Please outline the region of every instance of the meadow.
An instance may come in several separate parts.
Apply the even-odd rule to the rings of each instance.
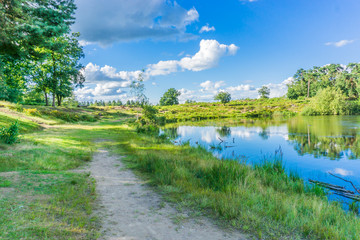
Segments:
[[[360,234],[360,221],[356,213],[344,211],[338,202],[328,202],[323,189],[308,185],[294,173],[289,175],[285,171],[280,159],[274,158],[252,167],[235,161],[218,159],[201,147],[194,148],[185,143],[179,146],[173,145],[166,136],[148,133],[140,134],[135,131],[135,116],[126,108],[124,113],[119,109],[108,108],[90,109],[80,108],[57,110],[66,113],[97,115],[97,121],[65,123],[63,119],[55,116],[44,116],[44,121],[52,121],[59,122],[45,128],[39,123],[27,119],[31,114],[6,108],[1,126],[8,126],[9,122],[18,119],[21,130],[20,142],[13,145],[0,144],[0,203],[1,207],[0,222],[0,238],[11,239],[95,239],[99,237],[100,220],[92,213],[97,206],[96,197],[96,184],[88,174],[71,171],[85,165],[91,160],[92,153],[99,147],[106,147],[114,153],[125,156],[125,164],[142,178],[146,179],[155,191],[159,192],[163,198],[179,208],[189,209],[195,214],[206,215],[225,227],[238,229],[251,234],[257,239],[356,239]],[[107,143],[95,143],[95,139],[109,139]],[[175,108],[188,107],[179,105]]]

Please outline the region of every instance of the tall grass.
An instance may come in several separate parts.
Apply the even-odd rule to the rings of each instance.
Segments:
[[[131,166],[150,179],[152,184],[159,187],[170,200],[202,211],[225,223],[253,234],[260,238],[277,239],[281,238],[338,239],[357,239],[360,234],[360,221],[354,213],[344,212],[339,203],[327,201],[323,190],[318,187],[311,187],[294,174],[288,175],[280,160],[268,161],[253,167],[234,161],[217,159],[201,148],[192,148],[188,145],[180,146],[175,146],[159,138],[142,135],[136,135],[130,130],[122,129],[117,137],[118,145],[117,153],[127,154],[127,160]]]

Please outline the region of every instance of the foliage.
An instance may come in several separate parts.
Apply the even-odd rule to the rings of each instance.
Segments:
[[[171,88],[167,90],[161,98],[160,101],[160,105],[162,106],[166,106],[175,105],[179,104],[178,97],[181,95],[180,91],[179,91],[174,88]]]
[[[188,145],[176,146],[157,136],[139,135],[130,130],[123,129],[121,134],[117,134],[118,148],[114,148],[119,153],[128,155],[126,159],[132,167],[143,173],[145,178],[150,180],[151,184],[158,187],[172,201],[178,204],[198,211],[202,211],[215,219],[222,219],[223,224],[238,228],[247,232],[264,235],[263,239],[303,239],[356,239],[360,232],[360,221],[354,214],[344,212],[339,204],[328,201],[319,187],[311,187],[294,174],[288,175],[280,160],[267,161],[252,168],[248,165],[228,160],[220,161],[202,147],[194,148]]]
[[[73,16],[76,8],[74,0],[21,0],[2,0],[0,6],[0,56],[3,55],[12,57],[19,59],[23,57],[27,58],[30,56],[37,56],[34,52],[34,47],[41,45],[41,46],[45,46],[49,38],[60,36],[69,32],[74,19]]]
[[[262,86],[258,91],[258,93],[260,96],[260,98],[269,98],[270,92],[270,88],[266,86]]]
[[[314,67],[308,70],[300,69],[294,74],[293,80],[288,86],[287,97],[291,99],[298,99],[301,97],[314,97],[320,89],[324,89],[329,87],[333,87],[340,91],[348,98],[352,98],[354,99],[359,97],[360,90],[359,86],[360,82],[360,63],[351,63],[346,66],[338,64],[329,64],[322,67]]]
[[[276,116],[285,116],[287,117],[296,115],[299,112],[308,104],[308,100],[291,100],[284,98],[271,98],[267,99],[252,99],[234,100],[225,105],[217,102],[211,103],[201,103],[183,104],[171,106],[163,106],[159,107],[159,116],[165,116],[168,122],[190,121],[194,121],[210,119],[235,118],[260,118]]]
[[[161,126],[165,124],[165,118],[163,117],[159,117],[157,116],[158,112],[158,109],[150,105],[144,105],[142,108],[142,116],[138,119],[137,123],[137,129],[136,127],[137,132],[154,132],[152,133],[158,132],[159,128],[159,126]]]
[[[353,105],[347,103],[345,95],[333,87],[329,87],[324,89],[320,89],[316,96],[312,98],[310,104],[303,110],[302,114],[305,115],[348,115],[353,113]]]
[[[137,80],[132,81],[131,86],[130,84],[131,93],[136,99],[136,103],[137,101],[140,105],[141,106],[148,104],[148,100],[149,101],[145,94],[145,89],[143,73],[145,71],[142,71],[139,75]]]
[[[230,93],[226,92],[219,92],[216,96],[215,94],[214,100],[220,100],[221,102],[221,103],[225,104],[229,102],[230,102],[231,98],[231,97]]]
[[[19,129],[18,123],[16,120],[14,123],[9,126],[11,127],[5,128],[4,126],[1,130],[0,128],[0,139],[4,141],[7,144],[13,144],[17,142],[18,141]]]

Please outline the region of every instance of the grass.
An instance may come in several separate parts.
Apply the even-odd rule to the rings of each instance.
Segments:
[[[90,217],[92,210],[93,201],[95,197],[95,184],[89,177],[83,174],[75,174],[60,172],[20,172],[22,173],[8,175],[7,180],[12,183],[5,187],[0,185],[0,239],[96,239],[98,235],[97,230],[97,219]]]
[[[360,234],[360,221],[356,215],[350,212],[344,212],[339,203],[329,202],[326,198],[322,189],[308,186],[294,174],[287,175],[280,161],[267,162],[253,167],[233,161],[220,161],[202,148],[192,148],[186,145],[176,146],[154,136],[138,135],[134,133],[132,129],[122,127],[116,130],[116,140],[111,148],[117,153],[127,155],[126,161],[144,177],[149,179],[153,185],[160,189],[168,200],[202,212],[225,224],[253,234],[259,238],[275,239],[284,238],[299,239],[303,238],[316,239],[357,239]]]
[[[304,239],[357,239],[360,234],[360,220],[353,212],[344,212],[339,203],[327,201],[322,189],[308,186],[294,174],[287,175],[280,160],[268,161],[253,167],[230,160],[219,160],[202,148],[193,148],[186,144],[179,146],[174,145],[164,138],[136,133],[134,129],[126,125],[129,119],[127,114],[122,114],[115,109],[104,109],[101,121],[83,124],[65,124],[34,133],[31,127],[23,127],[26,133],[22,138],[20,143],[13,146],[0,145],[0,228],[0,239],[97,239],[98,221],[91,215],[95,198],[95,186],[93,180],[85,174],[71,173],[66,170],[77,168],[91,159],[92,152],[99,146],[107,147],[115,153],[127,156],[125,160],[128,166],[135,170],[152,185],[163,193],[164,198],[181,206],[199,211],[227,226],[233,227],[252,234],[261,239]],[[94,139],[107,139],[108,141],[94,144]]]
[[[308,102],[307,100],[291,100],[283,98],[272,98],[270,99],[256,99],[234,100],[224,105],[224,104],[218,102],[214,103],[193,103],[170,106],[165,106],[159,107],[160,114],[166,117],[168,122],[195,121],[213,119],[236,118],[263,118],[275,116],[292,116],[300,112]]]

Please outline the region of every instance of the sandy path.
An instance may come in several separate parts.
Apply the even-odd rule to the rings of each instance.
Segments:
[[[99,196],[100,208],[94,213],[102,217],[102,235],[101,239],[118,240],[169,240],[204,239],[208,240],[229,239],[246,239],[246,236],[237,232],[229,232],[219,228],[203,217],[190,218],[185,213],[181,213],[164,202],[158,194],[154,192],[133,174],[130,170],[124,169],[119,157],[110,155],[107,150],[100,149],[94,156],[90,165],[85,170],[90,171],[92,176],[97,181],[97,191]]]

